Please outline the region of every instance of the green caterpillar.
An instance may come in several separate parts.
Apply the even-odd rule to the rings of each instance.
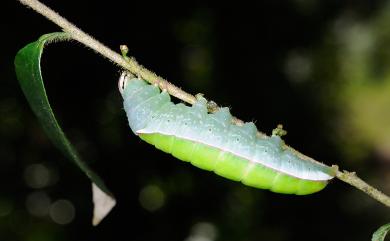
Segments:
[[[171,102],[169,94],[165,91],[160,92],[158,87],[151,85],[140,79],[132,78],[125,71],[121,76],[119,82],[119,88],[124,101],[124,106],[131,130],[143,140],[161,150],[168,153],[183,161],[190,162],[195,166],[205,170],[212,171],[219,175],[255,188],[267,189],[278,193],[304,195],[320,191],[327,185],[328,181],[334,177],[332,169],[324,164],[308,159],[302,158],[292,151],[283,147],[283,142],[279,136],[274,134],[270,137],[259,137],[254,123],[248,122],[240,126],[232,124],[232,116],[227,108],[222,108],[214,113],[207,113],[207,100],[200,96],[192,108],[183,104],[175,104]]]

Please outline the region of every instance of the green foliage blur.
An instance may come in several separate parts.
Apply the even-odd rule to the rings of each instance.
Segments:
[[[117,67],[76,43],[60,43],[49,46],[42,58],[43,75],[53,108],[65,131],[82,155],[103,177],[118,199],[118,205],[98,227],[92,228],[90,224],[92,215],[91,186],[88,179],[52,145],[43,132],[19,88],[14,72],[13,59],[17,51],[43,34],[59,30],[53,24],[16,2],[3,2],[0,28],[4,34],[1,38],[0,85],[0,240],[30,241],[73,240],[183,240],[187,241],[322,240],[368,240],[377,228],[390,220],[389,210],[364,194],[336,180],[320,193],[307,196],[282,195],[247,187],[193,167],[159,151],[139,140],[129,129],[116,84],[120,72]],[[247,121],[255,120],[259,130],[269,133],[281,122],[287,130],[286,143],[321,162],[357,172],[363,179],[390,194],[390,1],[313,1],[291,0],[282,2],[226,3],[222,6],[189,2],[177,3],[173,6],[113,0],[109,2],[43,1],[87,32],[117,51],[120,44],[128,44],[131,54],[141,63],[191,93],[201,93],[221,105],[231,107],[233,114]]]

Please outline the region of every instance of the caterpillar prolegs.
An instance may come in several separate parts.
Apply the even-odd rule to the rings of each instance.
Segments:
[[[183,161],[189,162],[195,166],[205,170],[212,171],[219,175],[255,188],[267,189],[279,193],[303,195],[321,191],[333,177],[331,168],[321,163],[300,157],[294,152],[284,147],[282,139],[276,133],[269,137],[258,136],[254,123],[248,122],[240,126],[233,124],[231,115],[228,108],[220,108],[216,113],[207,113],[207,100],[199,96],[196,103],[190,107],[183,104],[175,104],[171,102],[169,94],[165,91],[160,92],[159,88],[148,84],[143,80],[130,77],[125,71],[120,77],[119,86],[124,102],[124,108],[126,112],[130,127],[135,134],[145,141]]]

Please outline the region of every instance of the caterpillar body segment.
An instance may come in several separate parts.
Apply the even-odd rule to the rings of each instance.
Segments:
[[[207,113],[207,101],[202,97],[198,97],[198,101],[191,107],[181,104],[171,103],[169,94],[165,91],[160,92],[157,86],[150,85],[140,79],[130,78],[124,73],[121,77],[121,91],[124,101],[124,106],[132,131],[143,140],[161,150],[204,170],[212,171],[221,176],[256,188],[267,189],[278,193],[304,195],[321,191],[333,177],[331,168],[321,163],[301,158],[290,150],[282,147],[284,142],[276,134],[269,137],[260,137],[256,135],[257,129],[251,121],[241,126],[232,124],[232,117],[227,107],[213,113]]]

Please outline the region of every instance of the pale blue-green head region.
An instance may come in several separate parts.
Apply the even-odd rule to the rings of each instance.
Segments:
[[[145,141],[183,161],[189,162],[195,166],[205,170],[212,171],[219,175],[234,181],[239,181],[246,185],[279,193],[303,195],[321,191],[334,176],[331,168],[321,163],[307,159],[302,158],[289,149],[284,147],[284,143],[277,134],[270,137],[258,136],[254,123],[249,122],[239,126],[232,123],[232,116],[227,108],[222,108],[214,113],[207,113],[207,100],[200,96],[197,97],[198,101],[192,106],[171,103],[169,94],[165,91],[160,91],[157,86],[150,85],[141,79],[131,78],[124,73],[121,77],[119,86],[124,100],[124,106],[132,131]]]

